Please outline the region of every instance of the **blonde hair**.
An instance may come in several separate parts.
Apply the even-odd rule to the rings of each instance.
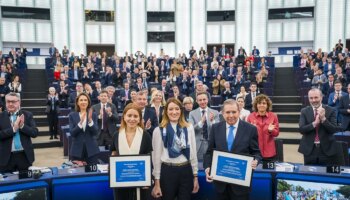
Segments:
[[[151,94],[151,101],[150,99],[151,104],[152,104],[157,94],[160,93],[162,97],[161,104],[161,106],[164,106],[166,103],[163,93],[159,90],[155,89],[157,90],[153,90]]]
[[[184,127],[189,127],[190,124],[186,122],[184,115],[183,107],[181,103],[178,99],[174,98],[169,98],[166,103],[163,110],[162,120],[160,124],[159,123],[159,127],[165,128],[170,122],[168,115],[168,107],[170,103],[173,103],[180,107],[181,112],[180,117],[178,121],[179,126],[183,128]]]
[[[183,105],[190,103],[193,104],[194,102],[193,98],[191,97],[185,97],[183,100]]]

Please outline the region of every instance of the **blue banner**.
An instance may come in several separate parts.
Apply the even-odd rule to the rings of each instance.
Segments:
[[[218,156],[217,167],[216,171],[216,175],[234,179],[245,180],[245,178],[247,167],[247,161],[233,158],[230,158],[222,156]]]
[[[141,161],[125,161],[119,162],[121,161],[116,162],[116,181],[119,182],[127,182],[144,181],[146,180],[145,167],[145,161],[139,160]]]

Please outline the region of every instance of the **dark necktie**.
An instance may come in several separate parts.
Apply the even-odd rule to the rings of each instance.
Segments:
[[[103,129],[104,131],[108,130],[107,121],[107,116],[108,118],[107,113],[105,109],[105,105],[103,105],[103,117],[102,121],[103,123]]]
[[[205,123],[204,121],[203,125],[202,129],[203,128],[202,132],[203,134],[203,138],[207,140],[208,138],[208,133],[207,120],[205,116]],[[202,110],[202,116],[204,116],[206,115],[206,111],[204,110]]]
[[[316,131],[314,143],[320,143],[318,132],[319,126],[318,124],[315,128],[315,133]],[[318,118],[318,112],[316,108],[314,111],[315,120],[316,118],[317,116]]]
[[[55,100],[54,102],[55,98],[53,97],[51,97],[51,102],[52,106],[51,104],[51,110],[54,111],[55,109]]]

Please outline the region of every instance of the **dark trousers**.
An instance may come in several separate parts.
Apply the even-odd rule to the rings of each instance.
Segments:
[[[49,126],[50,136],[57,136],[58,122],[58,116],[56,112],[51,112],[47,114]]]
[[[29,170],[28,169],[31,165],[31,164],[28,160],[24,151],[19,151],[21,152],[12,152],[8,163],[6,166],[0,166],[0,173],[7,173],[17,171]]]
[[[173,200],[176,198],[179,200],[191,200],[191,196],[193,188],[193,174],[191,165],[189,164],[182,166],[169,166],[163,163],[161,166],[161,170],[160,183],[162,194],[162,200]]]
[[[341,155],[328,156],[325,154],[320,146],[321,145],[314,145],[314,147],[310,155],[304,155],[304,164],[307,165],[319,165],[323,166],[332,165],[344,165],[341,160],[342,153]]]
[[[101,131],[98,137],[97,141],[99,146],[111,146],[112,144],[112,136],[110,135],[108,130],[101,130]]]
[[[114,195],[114,199],[117,200],[124,200],[122,199],[131,200],[137,200],[136,189],[134,188],[119,188],[113,190]],[[147,189],[141,189],[140,187],[140,194],[141,200],[150,200],[151,198],[151,192],[149,188]]]
[[[75,160],[84,161],[88,164],[98,164],[98,154],[94,155],[89,157],[87,151],[86,146],[84,143],[83,150],[81,157],[79,157],[71,156],[71,160]]]
[[[227,184],[225,189],[223,193],[220,193],[216,192],[216,200],[248,200],[250,199],[249,195],[250,197],[249,193],[247,194],[242,195],[238,195],[234,194],[231,188],[231,185]]]

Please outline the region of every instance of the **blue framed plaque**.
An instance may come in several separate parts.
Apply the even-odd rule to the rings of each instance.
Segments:
[[[225,152],[214,150],[213,152],[213,156],[211,170],[211,175],[213,178],[213,180],[239,185],[243,186],[250,187],[251,183],[252,175],[252,167],[251,167],[254,157],[241,155]]]
[[[151,155],[129,155],[127,156],[114,156],[110,157],[109,166],[109,170],[110,186],[111,188],[134,187],[146,187],[151,186]]]

